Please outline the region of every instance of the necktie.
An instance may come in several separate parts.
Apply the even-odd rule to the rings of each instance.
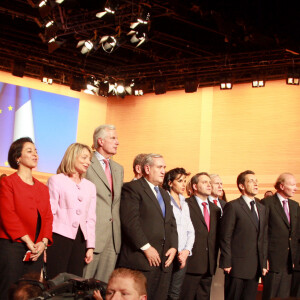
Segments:
[[[208,204],[206,202],[202,202],[203,208],[203,212],[204,218],[207,226],[208,232],[210,229],[210,216],[206,205]]]
[[[107,178],[108,182],[110,186],[111,191],[113,191],[113,185],[112,176],[110,171],[109,162],[107,159],[104,159],[103,161],[105,164],[105,174]]]
[[[253,215],[256,222],[257,226],[259,225],[259,220],[256,212],[254,207],[255,203],[255,202],[253,199],[250,203],[251,207],[251,211]]]
[[[219,200],[215,199],[213,201],[216,206],[218,206],[218,201]]]
[[[163,216],[164,218],[165,216],[165,204],[161,194],[158,187],[159,186],[155,186],[154,188],[157,194],[157,199],[161,208]]]
[[[289,223],[290,223],[290,217],[288,209],[288,201],[286,200],[281,201],[283,202],[283,208],[286,215]]]

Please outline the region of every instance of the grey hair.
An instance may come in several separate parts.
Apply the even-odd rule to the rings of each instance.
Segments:
[[[216,177],[221,177],[217,174],[211,174],[208,176],[212,179]]]
[[[151,154],[147,154],[144,158],[142,162],[142,172],[144,176],[147,175],[145,171],[145,166],[147,165],[152,166],[154,163],[153,158],[162,158],[163,156],[159,154],[149,153]]]
[[[93,146],[96,150],[98,147],[98,139],[100,138],[105,139],[106,135],[106,130],[114,130],[117,128],[113,125],[109,124],[99,125],[94,131],[93,138]]]

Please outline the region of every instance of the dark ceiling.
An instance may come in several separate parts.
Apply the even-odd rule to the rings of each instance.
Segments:
[[[185,80],[195,78],[200,86],[211,86],[219,84],[220,77],[226,74],[236,83],[250,81],[254,74],[261,72],[266,79],[284,79],[289,68],[297,69],[300,63],[299,52],[300,54],[299,10],[294,5],[298,1],[260,0],[191,0],[149,1],[125,0],[115,1],[118,7],[114,15],[97,18],[96,13],[103,11],[106,1],[80,0],[66,0],[60,5],[55,5],[53,0],[48,0],[52,7],[42,11],[33,5],[38,0],[1,0],[0,5],[1,23],[0,42],[0,70],[12,72],[12,67],[22,61],[26,63],[24,75],[39,79],[44,66],[55,69],[54,82],[61,84],[70,85],[75,76],[87,76],[92,75],[100,79],[108,78],[121,79],[139,79],[145,83],[145,92],[152,92],[155,80],[167,80],[167,90],[183,89]],[[80,53],[81,48],[75,48],[79,40],[98,39],[107,35],[116,35],[122,38],[122,42],[110,53],[106,53],[101,47],[84,55]],[[127,34],[130,30],[130,24],[135,21],[144,8],[150,9],[150,21],[146,27],[148,31],[148,40],[138,47],[130,42]],[[41,18],[43,14],[53,18],[57,26],[54,33],[57,37],[56,42],[51,44],[46,43],[52,30],[38,26],[47,17]]]

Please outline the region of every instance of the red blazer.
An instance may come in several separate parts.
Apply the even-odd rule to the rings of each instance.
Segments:
[[[14,241],[21,242],[20,237],[28,234],[34,243],[38,216],[39,211],[41,218],[41,227],[39,235],[36,242],[40,241],[44,238],[48,238],[50,245],[52,242],[52,222],[53,218],[50,205],[49,196],[49,192],[47,186],[43,184],[34,178],[34,185],[29,185],[22,181],[20,177],[16,173],[3,178],[0,183],[0,238],[9,239]]]

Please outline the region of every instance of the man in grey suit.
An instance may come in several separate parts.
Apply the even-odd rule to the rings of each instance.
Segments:
[[[85,177],[96,185],[97,192],[96,225],[96,242],[94,252],[94,259],[90,264],[85,266],[84,273],[84,278],[95,278],[104,282],[108,282],[109,277],[115,267],[116,262],[121,245],[121,238],[120,217],[119,213],[121,190],[123,182],[124,171],[122,166],[110,159],[114,155],[116,154],[119,143],[116,131],[115,126],[111,125],[101,125],[94,130],[93,140],[95,151],[91,160],[91,164],[88,169]]]

